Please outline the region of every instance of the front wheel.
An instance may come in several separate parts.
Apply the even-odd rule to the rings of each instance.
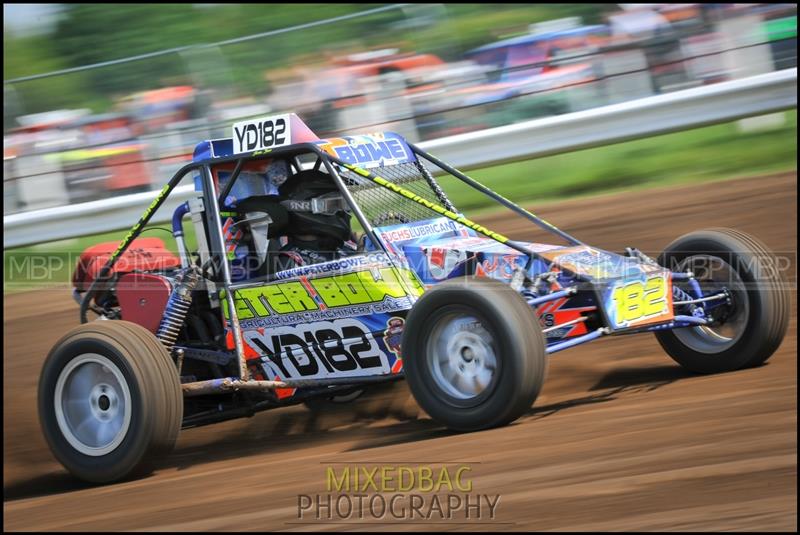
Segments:
[[[674,271],[693,271],[704,295],[727,291],[729,296],[726,301],[705,303],[705,313],[714,319],[710,326],[689,327],[656,332],[657,341],[673,359],[687,369],[699,373],[716,373],[757,366],[763,363],[777,350],[788,328],[790,309],[790,297],[787,285],[780,275],[776,259],[763,243],[748,235],[731,229],[712,229],[689,233],[669,244],[658,260],[660,264]],[[690,293],[691,287],[682,283],[678,287]]]
[[[472,431],[505,425],[516,419],[529,409],[540,392],[546,373],[545,338],[533,311],[519,294],[507,285],[495,280],[480,278],[468,278],[447,281],[426,292],[415,304],[407,317],[402,341],[405,375],[416,402],[435,420],[456,431]]]
[[[45,438],[54,456],[76,477],[94,483],[105,483],[146,472],[158,457],[167,453],[173,448],[182,423],[183,399],[177,371],[164,346],[144,327],[125,321],[98,321],[78,326],[67,334],[53,347],[44,364],[39,381],[38,404],[40,423]]]

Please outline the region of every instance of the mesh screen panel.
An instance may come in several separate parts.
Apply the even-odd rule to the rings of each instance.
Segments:
[[[356,202],[372,225],[377,226],[391,225],[425,220],[441,216],[437,212],[388,189],[343,167],[337,165],[337,170]],[[378,168],[368,170],[373,174],[404,188],[424,199],[453,211],[457,211],[431,175],[429,166],[434,166],[429,162],[418,161]]]

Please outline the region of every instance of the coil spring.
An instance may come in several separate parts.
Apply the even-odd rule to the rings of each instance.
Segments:
[[[192,292],[201,278],[196,266],[191,266],[176,276],[176,284],[167,303],[157,334],[157,338],[171,351],[182,328],[192,302]]]
[[[673,298],[680,301],[685,301],[692,300],[695,298],[676,285],[673,284],[672,288],[673,292]]]

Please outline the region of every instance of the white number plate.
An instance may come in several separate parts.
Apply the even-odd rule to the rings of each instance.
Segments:
[[[236,123],[233,126],[234,153],[241,153],[280,147],[291,143],[290,120],[290,115],[280,115]]]

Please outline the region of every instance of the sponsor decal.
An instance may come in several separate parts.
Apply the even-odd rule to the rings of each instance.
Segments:
[[[262,118],[254,120],[240,122],[233,124],[233,133],[234,153],[258,151],[280,147],[291,143],[291,119],[289,114]]]
[[[349,164],[358,165],[365,168],[381,167],[415,161],[414,155],[402,137],[392,132],[386,132],[322,140],[317,143],[321,149]]]
[[[399,373],[403,366],[401,353],[402,336],[405,323],[405,319],[400,317],[392,317],[387,320],[385,332],[383,339],[387,349],[397,358],[392,367],[392,373]]]
[[[290,327],[281,327],[273,329],[256,329],[243,332],[243,336],[247,344],[254,348],[262,355],[261,362],[267,376],[278,376],[286,378],[323,378],[342,375],[355,376],[387,374],[391,372],[387,356],[382,352],[366,326],[357,320],[349,318],[330,321],[322,321]]]
[[[280,280],[292,279],[297,277],[314,275],[322,273],[351,271],[356,268],[373,265],[385,265],[390,263],[388,256],[382,252],[343,258],[323,263],[293,268],[276,273],[275,277]]]
[[[388,228],[380,232],[380,238],[385,242],[396,242],[409,240],[434,235],[454,232],[458,232],[458,227],[454,222],[443,219],[439,219],[434,221],[418,225],[410,225],[399,228]]]
[[[422,294],[424,289],[411,271],[405,268],[375,267],[371,269],[314,278],[300,277],[300,280],[279,282],[253,288],[245,288],[234,291],[235,307],[242,326],[263,326],[305,322],[322,319],[388,312],[410,308],[414,298]],[[227,302],[223,302],[223,314],[228,318]]]
[[[541,255],[557,265],[578,274],[596,279],[609,278],[624,276],[626,271],[625,258],[588,247],[582,246],[578,247],[566,248],[552,252],[546,252]]]
[[[512,253],[503,255],[495,254],[484,255],[485,257],[476,267],[476,276],[486,276],[506,280],[511,280],[517,267],[523,267],[527,258],[517,254]]]
[[[147,208],[139,220],[129,231],[125,236],[116,250],[110,257],[109,261],[114,261],[123,249],[142,226],[142,221],[149,217],[153,211],[166,195],[170,188],[167,183],[162,189],[156,197]]]
[[[463,250],[444,248],[433,247],[421,249],[427,261],[428,269],[432,277],[436,280],[444,280],[461,264],[467,261],[467,252]]]
[[[595,310],[595,306],[564,307],[571,300],[565,297],[540,305],[537,309],[540,323],[543,329],[553,327],[577,319],[582,316],[584,312],[589,312]],[[588,333],[585,322],[580,322],[547,332],[545,336],[549,339],[559,339]]]

